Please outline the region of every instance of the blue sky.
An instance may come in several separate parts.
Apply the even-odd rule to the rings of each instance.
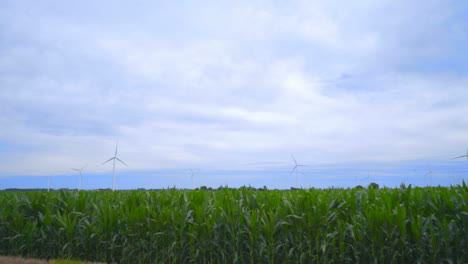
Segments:
[[[51,176],[53,188],[72,188],[77,186],[77,176],[69,169],[89,164],[84,171],[83,188],[105,188],[111,186],[112,166],[100,164],[113,155],[115,144],[119,139],[119,157],[130,166],[117,166],[117,188],[191,187],[189,168],[201,170],[195,177],[195,186],[246,185],[275,188],[288,188],[295,185],[295,175],[290,173],[293,166],[291,152],[300,163],[307,164],[300,172],[298,185],[319,187],[364,185],[371,181],[393,187],[402,181],[420,185],[453,184],[467,178],[468,160],[449,160],[467,152],[468,142],[468,5],[462,1],[309,1],[205,1],[162,2],[158,1],[7,1],[0,2],[0,189],[47,187],[47,176]]]

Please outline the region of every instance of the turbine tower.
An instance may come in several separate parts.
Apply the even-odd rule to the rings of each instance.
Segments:
[[[77,171],[79,174],[80,178],[78,190],[81,190],[82,182],[82,173],[83,169],[89,164],[86,164],[86,165],[81,168],[82,169],[70,168],[73,170]]]
[[[192,189],[194,189],[194,175],[198,173],[198,170],[196,170],[190,169],[191,173],[191,179]]]
[[[298,164],[297,162],[293,155],[291,153],[291,156],[294,161],[295,165],[293,169],[290,174],[292,174],[295,170],[296,174],[296,188],[298,188],[298,167],[303,167],[308,165]]]
[[[115,189],[115,162],[116,160],[120,162],[126,166],[129,166],[126,164],[121,160],[117,157],[118,146],[118,142],[117,140],[116,146],[115,153],[113,157],[101,164],[102,165],[103,165],[108,162],[112,160],[113,160],[113,170],[112,187],[112,191],[116,190]]]
[[[466,157],[468,162],[468,148],[466,154],[467,155],[464,155],[452,158],[453,159],[463,158]]]

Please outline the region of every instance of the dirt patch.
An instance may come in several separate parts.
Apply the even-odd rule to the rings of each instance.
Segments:
[[[0,264],[46,264],[53,263],[44,260],[30,259],[26,259],[14,257],[1,257],[0,255]]]

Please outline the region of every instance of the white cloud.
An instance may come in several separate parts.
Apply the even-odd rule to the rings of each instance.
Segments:
[[[111,154],[116,138],[120,138],[122,158],[134,169],[153,169],[216,165],[220,168],[240,168],[255,161],[284,162],[290,152],[298,153],[307,162],[393,161],[407,159],[422,159],[447,155],[465,147],[468,122],[466,116],[468,95],[466,88],[468,81],[458,69],[443,66],[437,62],[446,51],[453,60],[451,48],[460,37],[443,30],[450,26],[451,7],[435,0],[422,7],[394,2],[296,2],[284,5],[259,1],[224,5],[220,3],[198,7],[197,12],[180,6],[177,20],[163,21],[136,7],[130,13],[142,13],[137,17],[123,17],[122,21],[109,23],[94,13],[89,17],[82,12],[71,18],[55,13],[32,13],[33,18],[42,17],[37,26],[25,16],[6,16],[2,20],[8,29],[0,33],[0,38],[11,39],[0,54],[0,112],[0,126],[8,128],[0,131],[0,142],[28,147],[5,155],[0,153],[1,174],[35,174],[60,173],[84,161],[98,164]],[[98,172],[107,170],[97,165],[88,169]],[[85,17],[94,23],[80,23]],[[17,18],[24,23],[14,27]],[[118,14],[126,12],[115,7]],[[444,12],[432,14],[436,9]]]

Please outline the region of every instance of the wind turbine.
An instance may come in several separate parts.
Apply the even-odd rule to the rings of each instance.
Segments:
[[[198,173],[198,170],[196,170],[190,169],[191,173],[191,179],[192,189],[194,189],[194,175]]]
[[[373,179],[371,175],[369,170],[368,173],[368,174],[366,179],[368,183],[368,187],[373,181],[372,182]]]
[[[467,155],[464,155],[452,158],[453,159],[463,158],[466,157],[468,162],[468,148],[466,154]]]
[[[103,165],[108,162],[112,160],[113,160],[113,170],[112,187],[112,191],[116,190],[115,189],[115,161],[117,160],[123,164],[127,166],[129,166],[126,164],[121,160],[117,157],[118,146],[118,142],[117,140],[116,146],[115,153],[113,157],[101,164],[102,165]]]
[[[428,176],[429,174],[431,184],[432,186],[432,176],[433,172],[432,172],[431,168],[428,168],[428,170],[425,175],[426,176]]]
[[[367,170],[367,176],[362,177],[360,181],[361,181],[364,186],[368,186],[371,182],[372,178],[370,172],[370,170]]]
[[[76,171],[79,172],[80,178],[78,190],[80,190],[82,185],[82,173],[83,169],[89,164],[86,164],[85,166],[80,169],[72,168],[71,169]]]
[[[51,181],[51,177],[49,174],[48,179],[48,193],[50,190]]]
[[[295,165],[293,169],[290,174],[292,174],[295,170],[296,172],[296,189],[298,186],[298,167],[303,167],[308,165],[298,164],[297,162],[293,155],[291,153],[291,156],[294,161]]]

